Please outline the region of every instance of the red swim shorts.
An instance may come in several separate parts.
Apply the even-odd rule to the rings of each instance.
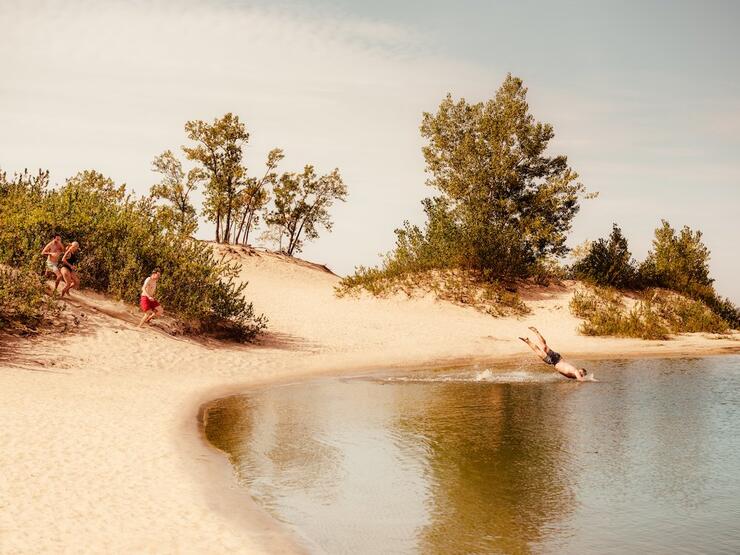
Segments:
[[[142,295],[140,298],[140,307],[143,312],[148,312],[146,311],[154,310],[161,305],[155,300],[149,298],[149,297]]]

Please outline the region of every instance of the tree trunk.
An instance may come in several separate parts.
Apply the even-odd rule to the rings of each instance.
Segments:
[[[244,231],[245,221],[247,216],[250,212],[249,205],[247,205],[241,219],[236,236],[234,239],[234,243],[237,244],[240,242],[240,238],[245,230]],[[247,228],[246,234],[248,234],[248,230]]]
[[[226,219],[224,233],[224,243],[230,243],[231,220],[231,201],[229,200],[227,207],[226,215]]]
[[[293,248],[294,248],[293,243],[294,236],[297,223],[296,221],[296,224],[292,226],[292,228],[289,227],[290,231],[288,246],[286,252],[288,256],[292,256]]]
[[[291,256],[297,242],[304,226],[306,222],[316,206],[319,204],[320,198],[317,198],[313,205],[309,209],[301,222],[301,223],[295,236],[295,243],[293,242],[291,237],[291,243],[293,243],[290,247],[290,253],[289,251],[290,256]]]
[[[244,236],[243,243],[244,246],[248,246],[248,241],[249,235],[251,228],[251,224],[253,215],[253,211],[250,210],[246,225],[244,232]]]

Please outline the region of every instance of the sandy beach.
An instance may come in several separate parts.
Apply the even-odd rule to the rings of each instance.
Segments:
[[[68,308],[80,321],[79,332],[33,339],[3,340],[0,373],[4,420],[0,458],[0,553],[122,552],[175,553],[274,553],[298,551],[291,534],[262,511],[234,481],[228,461],[201,439],[198,416],[199,407],[209,400],[241,389],[320,374],[471,362],[533,360],[517,337],[536,324],[556,349],[571,358],[650,356],[699,356],[740,352],[740,333],[722,337],[700,334],[683,335],[667,342],[583,337],[576,332],[579,322],[567,309],[575,285],[531,289],[522,295],[532,311],[527,317],[494,319],[475,310],[427,298],[337,298],[333,292],[339,278],[325,268],[272,253],[235,248],[225,250],[242,264],[241,278],[249,282],[247,293],[258,311],[269,316],[269,331],[256,345],[242,346],[170,336],[159,328],[137,330],[135,308],[86,292],[74,292]]]

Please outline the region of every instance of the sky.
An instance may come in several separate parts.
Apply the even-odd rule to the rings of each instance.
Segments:
[[[600,192],[596,200],[584,200],[568,241],[571,246],[609,234],[613,221],[621,226],[638,261],[646,255],[660,219],[701,230],[712,253],[711,268],[719,292],[740,303],[740,263],[735,242],[740,234],[740,49],[740,2],[638,1],[417,1],[283,0],[265,1],[207,0],[89,1],[0,0],[0,168],[8,172],[47,167],[58,184],[83,169],[96,169],[143,196],[157,179],[150,166],[156,154],[185,145],[184,122],[194,119],[211,120],[228,112],[237,113],[251,134],[245,156],[251,175],[261,174],[267,152],[277,146],[286,152],[281,171],[297,171],[310,162],[323,174],[338,166],[349,190],[348,200],[333,207],[334,229],[306,246],[301,256],[347,275],[358,265],[374,265],[394,244],[393,230],[405,221],[422,222],[421,199],[435,193],[425,182],[419,127],[423,111],[434,111],[447,93],[475,102],[491,98],[509,71],[525,80],[532,115],[555,126],[552,154],[565,154],[588,190]],[[204,222],[198,236],[212,239],[212,227]]]

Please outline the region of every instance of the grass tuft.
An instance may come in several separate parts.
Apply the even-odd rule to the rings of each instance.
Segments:
[[[479,273],[457,269],[391,273],[385,270],[360,267],[354,274],[343,279],[334,290],[338,297],[351,295],[363,289],[375,296],[382,297],[398,293],[403,293],[410,297],[422,294],[432,293],[437,299],[447,301],[460,306],[468,306],[495,317],[527,314],[530,310],[515,291],[508,289],[498,281],[487,279]]]

